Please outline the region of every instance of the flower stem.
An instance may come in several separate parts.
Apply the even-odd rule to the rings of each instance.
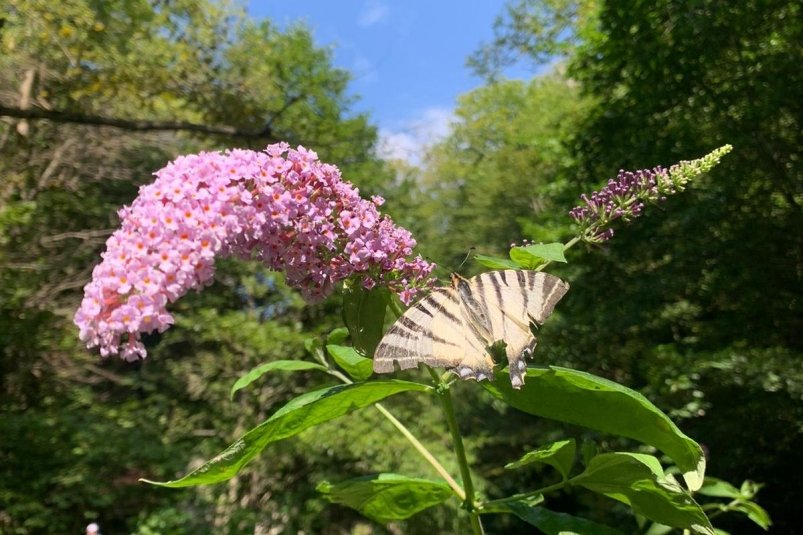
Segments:
[[[427,367],[436,385],[436,390],[442,405],[450,433],[452,437],[454,451],[458,461],[465,491],[464,508],[469,512],[473,535],[484,535],[484,531],[475,502],[474,488],[462,438],[459,430],[449,389],[433,369]]]
[[[563,250],[564,252],[571,248],[572,247],[581,240],[581,236],[575,236],[575,237],[565,244],[564,245]]]
[[[466,496],[465,492],[462,488],[423,444],[397,419],[381,404],[376,403],[375,406],[379,412],[385,416],[402,434],[415,448],[433,467],[452,489],[461,500],[465,500]]]
[[[413,435],[411,431],[380,403],[375,403],[374,406],[411,444],[421,455],[438,473],[447,483],[456,495],[462,500],[466,500],[466,495],[464,490],[449,473],[445,468],[423,444]],[[328,373],[333,376],[336,377],[346,384],[353,384],[353,381],[339,371],[330,369]]]

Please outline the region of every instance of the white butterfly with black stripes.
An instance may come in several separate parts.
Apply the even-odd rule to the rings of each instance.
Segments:
[[[376,373],[392,372],[397,362],[401,369],[415,368],[420,363],[453,371],[461,378],[481,380],[493,377],[494,362],[488,348],[499,340],[505,342],[512,386],[518,389],[523,385],[527,358],[531,356],[537,342],[530,329],[530,323],[542,325],[569,288],[567,283],[552,275],[533,271],[505,270],[485,273],[469,279],[452,274],[452,286],[436,289],[404,313],[388,330],[375,351],[373,367]]]

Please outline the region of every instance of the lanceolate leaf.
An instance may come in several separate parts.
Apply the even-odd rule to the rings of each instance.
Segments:
[[[358,381],[362,381],[370,377],[373,373],[372,364],[372,360],[362,356],[352,347],[331,344],[326,346],[327,351],[341,368],[347,372],[352,378]]]
[[[704,512],[688,493],[671,478],[664,477],[657,459],[644,455],[621,453],[605,453],[593,458],[584,472],[572,479],[572,483],[609,497],[629,505],[635,512],[661,524],[689,530],[693,533],[713,535],[713,528]]]
[[[765,530],[768,530],[772,523],[769,515],[767,511],[753,501],[739,501],[734,504],[729,506],[729,508],[739,511],[745,514],[754,522]]]
[[[561,243],[552,243],[548,244],[537,244],[526,246],[511,248],[509,255],[512,260],[521,266],[527,269],[534,269],[546,261],[559,262],[565,263],[566,261],[564,254],[564,245]]]
[[[295,435],[306,429],[349,413],[357,409],[365,407],[392,395],[407,391],[424,391],[430,388],[418,383],[391,380],[333,386],[307,393],[292,400],[280,409],[266,421],[248,432],[217,456],[189,474],[178,480],[165,482],[144,481],[157,485],[168,487],[182,487],[215,483],[231,478],[269,444]]]
[[[703,495],[713,497],[727,498],[736,499],[743,498],[742,493],[732,485],[726,481],[711,477],[706,477],[702,487],[697,492]]]
[[[387,473],[357,478],[334,484],[323,482],[317,488],[330,502],[345,505],[358,511],[365,516],[381,523],[405,519],[423,510],[443,502],[453,495],[452,489],[444,483]]]
[[[669,418],[641,394],[611,381],[587,373],[559,367],[528,368],[524,388],[515,391],[504,373],[498,375],[493,383],[482,383],[492,394],[518,409],[531,414],[634,439],[658,448],[672,458],[684,473],[684,477],[690,489],[695,490],[700,487],[705,468],[705,460],[701,447],[693,440],[681,432]]]
[[[542,446],[526,454],[517,461],[510,463],[505,466],[506,469],[515,469],[533,463],[544,463],[552,466],[560,472],[564,479],[568,478],[569,473],[573,464],[576,448],[574,439],[568,439],[554,442],[550,444]]]
[[[575,517],[565,513],[551,511],[542,507],[533,507],[523,502],[513,502],[508,505],[510,511],[526,522],[534,526],[547,535],[574,534],[617,535],[624,535],[620,531],[580,517]]]
[[[522,266],[515,262],[509,259],[480,255],[478,254],[474,256],[475,261],[484,266],[493,269],[521,269]]]
[[[313,370],[326,371],[325,367],[319,364],[311,362],[298,360],[280,360],[262,364],[252,369],[245,375],[239,378],[231,388],[230,396],[233,399],[235,393],[249,385],[263,375],[271,371],[294,371]]]
[[[343,294],[343,317],[352,339],[353,345],[365,355],[373,355],[375,349],[383,335],[385,313],[389,298],[389,294],[386,288],[377,287],[368,291],[358,284],[351,283],[344,285]]]

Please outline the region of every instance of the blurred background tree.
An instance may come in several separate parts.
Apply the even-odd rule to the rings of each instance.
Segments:
[[[326,509],[314,498],[314,483],[326,476],[334,480],[367,468],[367,463],[379,456],[378,444],[391,431],[374,419],[331,429],[332,441],[306,440],[306,447],[276,448],[247,478],[237,478],[228,486],[174,493],[139,484],[138,478],[170,479],[260,421],[272,406],[323,380],[311,376],[276,377],[231,404],[227,390],[243,370],[270,358],[302,358],[303,340],[338,324],[339,312],[334,302],[305,309],[280,278],[257,267],[235,262],[219,265],[217,285],[176,305],[180,323],[158,345],[154,339],[153,358],[132,367],[112,359],[102,361],[81,347],[71,317],[108,234],[118,225],[116,210],[131,201],[152,172],[180,153],[239,146],[261,148],[274,141],[301,143],[316,150],[324,161],[336,162],[350,179],[371,192],[390,176],[375,155],[376,130],[366,116],[350,112],[349,73],[332,67],[330,53],[315,46],[311,34],[301,25],[281,32],[267,22],[254,23],[229,2],[81,2],[10,1],[2,16],[0,57],[0,533],[80,533],[89,520],[100,519],[106,533],[253,533],[255,524],[276,530],[320,532],[365,521],[349,511]],[[382,459],[388,470],[429,473],[402,448]],[[334,451],[326,443],[335,442],[346,426],[349,448]]]
[[[573,289],[560,310],[565,321],[552,344],[554,360],[602,373],[642,390],[685,421],[682,425],[710,449],[710,472],[729,479],[750,478],[767,483],[762,496],[780,532],[793,531],[794,519],[788,515],[803,493],[803,487],[787,477],[801,461],[802,382],[803,274],[803,182],[800,171],[801,101],[794,88],[801,86],[799,43],[803,34],[799,3],[778,1],[716,2],[607,2],[513,1],[496,24],[496,38],[471,58],[473,67],[491,79],[508,62],[555,60],[541,51],[562,52],[569,78],[578,82],[581,96],[590,103],[566,145],[571,158],[570,179],[575,193],[589,190],[621,169],[644,168],[697,156],[727,142],[736,150],[706,179],[666,205],[666,211],[653,210],[631,227],[625,227],[601,250],[585,256],[569,276]]]
[[[324,506],[314,493],[315,482],[380,471],[431,475],[370,410],[273,448],[227,485],[175,492],[143,486],[137,478],[169,479],[209,456],[270,413],[272,407],[324,380],[313,375],[273,376],[228,401],[228,389],[242,371],[271,358],[303,358],[303,340],[340,324],[337,298],[308,308],[276,276],[250,264],[222,262],[214,287],[176,303],[178,326],[149,341],[152,358],[134,366],[88,354],[77,340],[71,316],[107,237],[118,224],[115,211],[132,200],[153,171],[178,154],[238,146],[258,148],[277,140],[306,144],[367,192],[387,195],[387,209],[417,236],[422,251],[448,271],[458,268],[468,252],[503,253],[512,241],[563,239],[572,234],[568,212],[579,193],[596,187],[620,168],[642,168],[698,156],[727,142],[736,148],[709,177],[618,233],[600,250],[572,253],[570,266],[554,272],[569,279],[573,289],[542,333],[537,360],[588,369],[642,390],[711,450],[710,473],[735,481],[751,478],[768,484],[758,498],[773,516],[778,532],[791,532],[803,490],[794,476],[800,463],[803,380],[801,365],[803,246],[800,117],[800,6],[791,1],[693,2],[512,1],[499,17],[494,41],[482,46],[468,62],[488,83],[460,98],[452,133],[431,150],[420,167],[375,158],[376,131],[368,116],[352,113],[348,73],[336,68],[303,25],[280,31],[268,22],[252,22],[230,2],[10,1],[0,17],[0,364],[0,533],[78,533],[89,520],[100,518],[107,533],[385,532],[344,508]],[[496,466],[547,440],[574,433],[497,407],[475,388],[461,386],[458,409],[482,490],[492,497],[524,488],[540,473],[501,476]],[[388,404],[447,460],[436,412],[402,398]],[[437,509],[388,529],[391,533],[461,532],[450,510]],[[630,524],[611,504],[566,495],[557,509]],[[528,81],[504,80],[500,70],[515,61],[553,64],[548,73]],[[526,533],[523,523],[499,516],[488,532]],[[726,520],[722,526],[743,534],[753,528]]]

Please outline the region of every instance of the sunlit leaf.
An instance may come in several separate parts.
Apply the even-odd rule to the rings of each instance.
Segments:
[[[441,503],[454,495],[448,484],[417,478],[411,478],[395,474],[385,473],[357,478],[334,484],[323,482],[317,488],[330,502],[348,506],[358,511],[365,516],[381,523],[405,519],[423,510]]]
[[[527,269],[533,269],[548,261],[565,263],[564,246],[562,243],[550,243],[548,244],[536,244],[525,246],[511,248],[509,254],[510,258],[519,265]]]
[[[711,477],[706,477],[702,487],[697,492],[705,496],[737,499],[742,497],[741,491],[726,481]]]
[[[377,287],[371,290],[367,290],[360,285],[353,283],[344,285],[343,294],[343,318],[350,334],[354,347],[360,350],[364,355],[371,356],[383,335],[385,313],[390,297],[387,288]]]
[[[560,367],[532,367],[527,370],[524,387],[520,390],[513,389],[506,373],[501,373],[493,383],[481,383],[494,395],[515,408],[531,414],[634,439],[653,446],[667,454],[682,470],[688,486],[693,490],[700,487],[705,468],[705,458],[700,445],[687,436],[662,412],[641,394],[616,383],[587,373]]]
[[[484,266],[493,269],[521,269],[521,266],[515,262],[511,260],[503,258],[480,255],[478,254],[474,256],[475,261]]]
[[[173,488],[207,484],[223,481],[235,475],[269,444],[295,435],[306,429],[334,419],[374,403],[392,395],[407,391],[425,391],[430,388],[425,385],[411,382],[391,380],[332,386],[304,394],[290,401],[267,420],[244,435],[215,457],[187,475],[177,480],[165,482],[143,481],[153,484]]]
[[[581,486],[626,504],[632,508],[634,512],[656,522],[678,528],[687,529],[694,533],[713,535],[713,528],[704,512],[687,491],[675,482],[673,478],[662,477],[662,471],[656,458],[648,461],[649,456],[639,454],[619,453],[604,453],[593,458],[584,472],[572,479],[573,484]]]
[[[769,528],[772,523],[768,512],[756,503],[751,501],[740,501],[730,505],[729,508],[744,513],[754,522],[765,530],[769,529]]]
[[[510,511],[523,520],[537,528],[546,535],[577,534],[622,535],[622,532],[586,519],[563,513],[551,511],[542,507],[534,507],[522,502],[513,502],[507,505]]]
[[[304,347],[308,354],[317,358],[318,352],[322,351],[322,347],[323,345],[321,341],[318,337],[312,337],[304,339]]]
[[[672,532],[675,528],[671,526],[667,526],[656,522],[651,524],[649,528],[643,535],[665,535]],[[715,531],[716,534],[716,528]]]
[[[510,463],[505,466],[506,469],[515,469],[533,463],[541,463],[550,465],[557,469],[564,478],[567,478],[574,462],[574,458],[576,449],[576,444],[574,439],[567,439],[547,444],[527,453],[517,461]]]
[[[751,480],[744,480],[740,488],[740,492],[743,497],[749,499],[753,498],[758,492],[763,485],[755,482]]]
[[[373,373],[372,364],[372,360],[362,356],[352,347],[336,345],[331,344],[326,346],[327,351],[339,366],[349,374],[349,376],[358,381],[362,381],[370,377]]]
[[[230,391],[230,397],[233,399],[235,393],[240,390],[246,387],[266,373],[273,371],[294,371],[315,370],[326,371],[326,367],[319,364],[307,361],[297,360],[280,360],[262,364],[254,368],[235,382]]]

